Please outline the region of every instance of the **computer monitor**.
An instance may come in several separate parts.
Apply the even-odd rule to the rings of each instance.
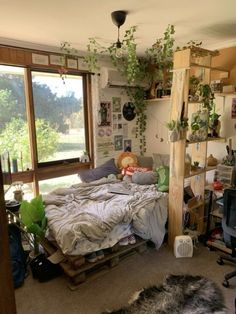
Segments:
[[[224,241],[226,245],[226,247],[231,248],[231,249],[236,247],[236,189],[230,188],[224,190],[224,209],[222,223],[223,233],[224,237]]]
[[[235,230],[236,230],[236,189],[225,189],[224,194],[224,212],[225,222],[226,226]]]

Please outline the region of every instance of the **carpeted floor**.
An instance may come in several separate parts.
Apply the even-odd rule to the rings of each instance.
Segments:
[[[114,310],[126,305],[136,291],[155,284],[161,284],[166,275],[170,274],[174,274],[178,275],[182,274],[201,275],[213,280],[222,290],[225,300],[225,304],[228,309],[229,314],[234,314],[234,299],[236,296],[236,278],[230,280],[230,288],[225,288],[221,285],[225,273],[235,270],[235,266],[230,263],[220,267],[216,262],[218,253],[209,251],[206,247],[200,245],[198,248],[194,249],[194,257],[176,259],[170,249],[165,245],[158,251],[151,248],[141,255],[137,254],[131,256],[120,262],[119,265],[103,275],[82,284],[75,292],[68,289],[66,278],[62,276],[46,283],[40,283],[29,276],[26,280],[23,287],[16,290],[17,314],[99,314],[106,310]]]

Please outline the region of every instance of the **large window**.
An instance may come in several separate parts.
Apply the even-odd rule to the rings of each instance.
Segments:
[[[85,143],[85,130],[83,94],[83,76],[67,75],[65,81],[60,78],[59,74],[32,71],[33,93],[33,98],[35,115],[36,133],[37,143],[38,163],[42,162],[55,161],[76,158],[82,155],[84,150],[86,150]]]
[[[92,124],[91,111],[89,103],[90,95],[90,73],[82,72],[74,68],[66,70],[66,76],[63,81],[59,73],[60,66],[50,64],[49,52],[42,52],[44,59],[36,59],[32,57],[33,52],[29,50],[10,47],[4,47],[0,45],[0,156],[8,156],[6,162],[10,167],[12,181],[23,181],[28,188],[27,194],[43,192],[65,183],[70,184],[78,182],[78,173],[81,168],[88,168],[93,165],[93,161],[86,163],[81,163],[78,158],[87,150],[92,160]],[[34,60],[40,64],[33,64]],[[47,64],[45,55],[49,61]],[[43,64],[39,63],[43,60]]]

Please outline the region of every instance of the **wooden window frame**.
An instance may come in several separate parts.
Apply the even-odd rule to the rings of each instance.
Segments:
[[[32,169],[15,173],[12,173],[12,181],[22,181],[25,183],[33,183],[33,187],[34,195],[39,194],[39,181],[78,173],[82,169],[86,169],[94,167],[93,123],[92,119],[91,84],[91,73],[74,69],[67,69],[67,74],[78,75],[83,77],[84,114],[85,134],[85,143],[87,151],[89,151],[91,161],[86,163],[81,163],[75,159],[71,159],[52,162],[48,162],[48,165],[38,163],[35,123],[32,86],[32,80],[31,71],[42,71],[50,73],[59,73],[60,66],[50,65],[37,65],[32,63],[32,54],[36,53],[47,56],[50,61],[50,55],[55,55],[62,56],[61,54],[22,48],[0,45],[0,64],[3,65],[24,67],[25,71],[25,84],[26,110],[28,124],[29,128],[30,148],[32,165]]]

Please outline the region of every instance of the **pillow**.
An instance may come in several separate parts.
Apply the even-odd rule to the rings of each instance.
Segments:
[[[158,176],[158,180],[157,187],[158,191],[165,192],[167,192],[169,188],[169,167],[163,165],[156,169],[156,171]]]
[[[133,173],[138,172],[146,172],[152,170],[149,168],[143,167],[133,166],[129,166],[122,169],[122,174],[124,175],[128,175],[132,176]]]
[[[169,166],[170,160],[170,155],[166,154],[161,154],[153,153],[153,158],[154,162],[153,169],[156,170],[156,168],[157,168],[163,165],[168,166]]]
[[[103,164],[93,169],[83,169],[79,171],[79,174],[78,174],[82,182],[86,182],[87,183],[106,177],[111,174],[115,174],[115,175],[119,173],[119,169],[116,167],[114,157]]]
[[[138,166],[142,167],[146,167],[152,169],[153,169],[153,159],[152,157],[144,156],[139,156],[137,157],[138,161]]]
[[[156,173],[152,171],[147,171],[149,172],[135,172],[132,176],[132,182],[141,185],[148,185],[157,183],[157,173]]]

